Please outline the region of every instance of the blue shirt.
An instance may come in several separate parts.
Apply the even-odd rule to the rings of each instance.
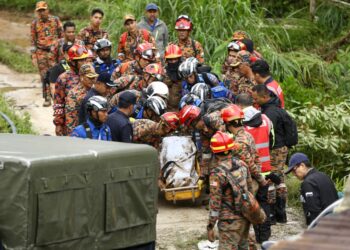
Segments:
[[[106,124],[102,124],[100,128],[97,128],[88,118],[87,123],[90,128],[92,136],[92,139],[97,140],[111,141],[112,139],[111,135],[111,131],[108,125]],[[83,124],[76,127],[71,134],[72,137],[87,138],[87,135],[86,130]]]

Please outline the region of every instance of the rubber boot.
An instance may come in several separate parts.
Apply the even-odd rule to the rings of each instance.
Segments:
[[[285,200],[280,197],[276,197],[276,221],[279,223],[287,223],[286,206],[286,200]]]

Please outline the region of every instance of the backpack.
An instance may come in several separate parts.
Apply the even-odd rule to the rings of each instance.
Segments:
[[[230,171],[230,170],[223,167],[219,167],[216,169],[227,174],[226,175],[226,176],[229,183],[233,190],[240,190],[241,200],[240,198],[241,202],[240,210],[243,216],[250,222],[254,225],[261,224],[266,220],[266,215],[264,211],[260,206],[258,202],[252,193],[246,190],[245,191]],[[234,207],[237,207],[238,204],[234,204]]]
[[[296,123],[290,115],[284,109],[280,109],[282,116],[283,125],[285,137],[285,144],[287,147],[291,147],[298,144],[298,134],[297,125]]]

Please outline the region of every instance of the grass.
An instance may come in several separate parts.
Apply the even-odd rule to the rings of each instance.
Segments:
[[[0,111],[2,112],[10,118],[14,123],[17,129],[17,133],[22,134],[35,134],[35,133],[32,128],[32,125],[30,121],[30,117],[28,113],[24,113],[24,115],[20,116],[16,114],[14,109],[11,106],[11,102],[5,99],[4,95],[0,95]],[[11,133],[11,129],[6,121],[1,116],[0,119],[0,133]]]
[[[296,177],[289,175],[288,174],[285,178],[286,186],[287,184],[288,194],[288,205],[294,207],[301,207],[300,196],[300,187],[301,183]]]
[[[18,49],[13,45],[9,43],[4,41],[0,41],[0,62],[7,65],[14,70],[20,73],[36,73],[37,69],[32,65],[30,57],[28,54],[24,53]]]

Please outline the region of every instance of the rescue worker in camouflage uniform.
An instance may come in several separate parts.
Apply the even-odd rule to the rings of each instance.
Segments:
[[[79,74],[80,79],[78,84],[71,89],[70,89],[66,98],[65,111],[65,123],[68,135],[70,135],[72,131],[75,127],[79,125],[79,121],[78,116],[81,104],[83,100],[87,93],[91,88],[96,81],[98,75],[96,73],[92,65],[90,64],[85,64],[80,67]]]
[[[79,112],[79,124],[83,123],[86,120],[87,116],[86,108],[86,104],[89,98],[93,96],[102,96],[106,98],[109,102],[112,97],[115,91],[114,90],[116,86],[112,81],[111,82],[110,75],[106,72],[99,74],[92,88],[87,92],[86,96],[82,100]]]
[[[225,108],[221,112],[222,118],[226,126],[227,131],[233,134],[235,142],[235,149],[233,152],[233,156],[236,157],[246,163],[248,167],[248,180],[247,180],[249,191],[255,195],[258,188],[258,184],[262,187],[267,185],[267,181],[265,179],[261,174],[261,165],[253,137],[249,133],[245,131],[243,126],[244,112],[236,105],[232,104]],[[255,181],[253,184],[253,180]]]
[[[287,188],[284,177],[284,168],[288,154],[288,148],[285,141],[285,133],[284,123],[285,117],[283,117],[283,109],[279,108],[280,103],[277,96],[271,97],[271,91],[263,84],[258,84],[253,89],[252,96],[256,104],[258,104],[261,108],[261,112],[267,116],[273,122],[273,131],[274,137],[270,139],[270,153],[272,170],[271,171],[279,176],[281,180],[280,184],[275,186],[269,190],[268,201],[271,207],[271,224],[275,224],[276,222],[283,223],[287,222],[286,208],[287,194]]]
[[[119,60],[112,59],[111,55],[112,47],[112,43],[107,39],[102,38],[104,39],[101,39],[97,40],[93,48],[97,56],[93,64],[96,72],[98,74],[102,74],[100,73],[106,72],[111,75],[114,71],[116,67],[120,64]]]
[[[156,61],[154,44],[149,43],[143,43],[138,45],[135,51],[135,60],[122,63],[116,68],[112,75],[112,79],[115,80],[120,77],[124,75],[133,75],[137,76],[141,78],[143,73],[146,66]]]
[[[32,22],[31,27],[31,53],[32,61],[33,65],[38,67],[39,72],[43,88],[43,96],[44,100],[43,106],[47,107],[51,105],[50,91],[49,84],[45,84],[45,78],[46,72],[58,62],[58,55],[55,49],[58,39],[63,37],[62,23],[58,17],[50,15],[47,3],[43,1],[39,1],[36,5],[36,9],[35,10],[38,17]]]
[[[145,143],[149,144],[158,149],[161,141],[162,137],[176,130],[179,124],[179,118],[175,112],[168,112],[161,115],[159,123],[148,119],[137,119],[132,122],[133,132],[133,142]]]
[[[88,50],[92,50],[94,45],[98,39],[102,39],[103,38],[108,39],[109,36],[107,32],[99,27],[101,26],[104,16],[104,11],[100,9],[96,8],[91,11],[90,20],[90,25],[80,30],[78,37],[79,40],[83,41],[83,42],[85,46]]]
[[[190,34],[193,28],[193,25],[191,19],[186,15],[180,15],[177,19],[175,25],[175,30],[177,31],[177,35],[178,39],[174,44],[180,47],[181,51],[182,51],[182,55],[185,59],[191,57],[195,57],[198,61],[200,63],[204,63],[204,51],[202,46],[199,42],[195,40],[190,37]]]
[[[67,130],[65,124],[65,111],[66,97],[70,89],[71,89],[77,85],[79,81],[79,71],[81,66],[86,63],[86,59],[89,57],[88,52],[84,46],[78,45],[73,45],[68,51],[69,62],[70,70],[65,72],[59,76],[55,85],[55,92],[53,109],[54,111],[54,123],[56,127],[55,131],[57,136],[63,136],[67,135]]]
[[[125,27],[127,31],[123,33],[120,37],[118,47],[118,54],[120,53],[124,54],[125,58],[124,62],[131,61],[136,59],[135,49],[137,48],[139,44],[145,43],[149,43],[153,44],[153,47],[156,48],[155,40],[154,39],[152,35],[149,31],[145,29],[141,29],[137,28],[137,25],[136,20],[134,16],[130,14],[128,14],[124,16],[124,27]],[[159,59],[159,54],[158,57]]]
[[[178,73],[178,69],[182,61],[182,52],[179,46],[178,46],[174,44],[170,44],[170,45],[166,47],[165,54],[165,65],[166,75],[164,81],[167,85],[169,89],[169,94],[170,92],[168,106],[169,110],[175,111],[178,110],[178,106],[181,99],[181,94],[182,86],[181,84],[182,80]]]
[[[242,188],[245,192],[248,189],[246,181],[247,170],[246,167],[242,166],[238,160],[232,158],[232,150],[234,150],[234,142],[232,135],[219,131],[211,138],[210,145],[216,159],[216,163],[210,174],[210,185],[209,222],[207,226],[208,236],[208,241],[215,241],[215,236],[214,229],[216,222],[218,222],[219,236],[219,250],[231,250],[235,249],[248,250],[249,245],[248,241],[249,227],[249,221],[243,216],[240,208],[242,203]],[[229,179],[235,183],[238,185],[233,186],[230,184]]]
[[[60,61],[65,59],[64,55],[63,46],[66,44],[70,46],[77,44],[83,45],[83,42],[80,40],[76,38],[76,33],[75,35],[76,30],[76,26],[74,22],[68,21],[63,24],[63,33],[64,37],[58,40],[57,44],[55,49],[57,50],[58,58],[59,62]]]

